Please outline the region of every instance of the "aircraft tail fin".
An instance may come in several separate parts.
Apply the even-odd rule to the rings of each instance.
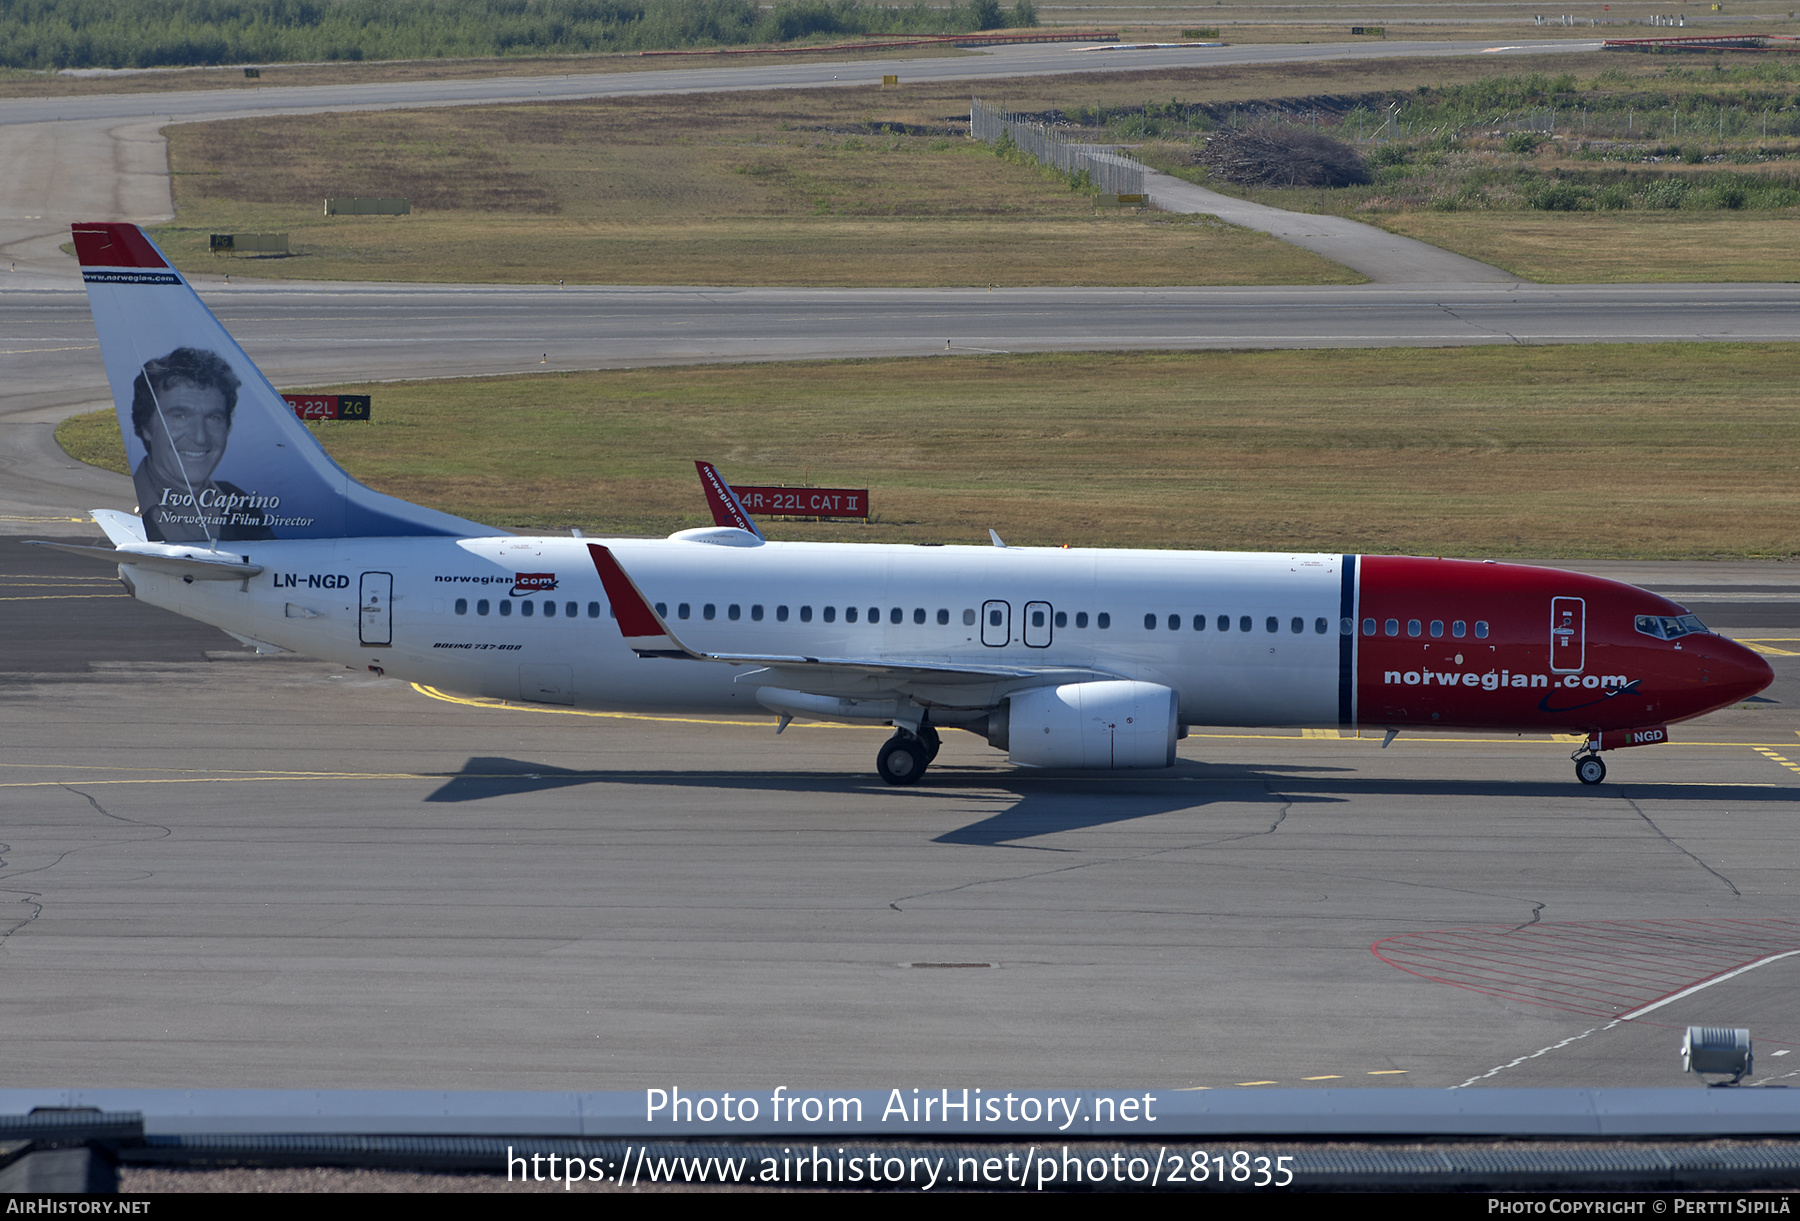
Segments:
[[[753,534],[760,540],[766,537],[745,509],[739,497],[712,464],[697,460],[695,462],[715,525],[742,529]]]
[[[138,496],[141,531],[128,540],[115,533],[122,525],[99,521],[112,540],[208,544],[265,539],[494,534],[490,527],[380,494],[358,483],[336,464],[174,267],[136,225],[118,223],[78,223],[71,227]]]

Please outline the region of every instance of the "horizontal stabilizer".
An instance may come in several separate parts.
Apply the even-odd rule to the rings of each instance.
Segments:
[[[147,538],[141,519],[135,515],[115,510],[96,509],[90,511],[90,515],[116,546],[123,546],[146,542]]]
[[[147,568],[192,580],[244,580],[263,573],[264,567],[227,553],[200,551],[172,546],[150,550],[156,544],[142,544],[142,548],[116,549],[39,540],[27,540],[27,545],[43,546],[63,552],[116,564]]]

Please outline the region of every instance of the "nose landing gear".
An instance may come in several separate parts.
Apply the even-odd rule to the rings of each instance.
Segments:
[[[1572,755],[1576,768],[1577,779],[1584,785],[1592,786],[1602,783],[1605,779],[1607,772],[1605,764],[1598,754],[1591,740]]]

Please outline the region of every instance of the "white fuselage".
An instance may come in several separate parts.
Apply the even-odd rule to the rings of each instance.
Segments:
[[[587,547],[603,541],[688,647],[707,652],[998,666],[1086,667],[1176,690],[1182,724],[1339,725],[1342,556],[1069,549],[785,543],[737,546],[685,539],[599,539],[506,537],[239,542],[222,546],[265,570],[247,581],[194,581],[134,566],[128,574],[139,598],[253,640],[465,694],[608,709],[758,712],[754,667],[638,657],[625,645]]]

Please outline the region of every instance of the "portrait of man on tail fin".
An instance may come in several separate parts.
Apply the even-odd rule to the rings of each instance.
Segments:
[[[132,427],[148,452],[133,474],[140,513],[149,542],[251,541],[274,538],[260,497],[212,477],[226,451],[241,382],[228,362],[212,352],[184,346],[145,363],[133,384]]]

